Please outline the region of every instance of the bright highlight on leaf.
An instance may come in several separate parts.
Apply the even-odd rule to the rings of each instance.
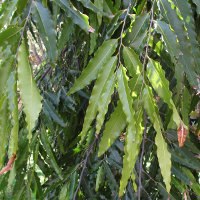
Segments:
[[[20,96],[24,106],[24,111],[26,115],[27,126],[28,130],[28,139],[30,140],[32,136],[31,130],[35,127],[35,123],[39,116],[42,106],[41,102],[42,98],[40,95],[39,91],[35,82],[32,76],[32,72],[29,64],[28,55],[26,47],[25,41],[23,41],[19,49],[18,60],[18,82],[19,82],[18,86],[20,90]]]

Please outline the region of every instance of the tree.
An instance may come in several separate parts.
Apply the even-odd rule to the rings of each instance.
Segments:
[[[0,135],[0,193],[1,199],[146,199],[200,199],[200,163],[199,159],[200,151],[198,136],[199,130],[198,116],[200,60],[199,46],[200,38],[200,5],[198,0],[161,0],[157,1],[133,0],[114,1],[108,0],[78,0],[74,1],[64,0],[39,1],[17,0],[6,0],[1,3],[0,12],[1,19],[0,24]]]

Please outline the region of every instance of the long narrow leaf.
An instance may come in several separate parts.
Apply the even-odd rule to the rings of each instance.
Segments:
[[[24,107],[24,111],[26,115],[26,119],[28,126],[28,132],[29,132],[28,136],[29,140],[30,140],[32,136],[31,132],[35,125],[35,122],[37,119],[41,110],[42,106],[41,102],[42,98],[40,95],[39,91],[33,78],[32,75],[31,69],[29,63],[28,56],[24,40],[19,48],[18,61],[18,80],[19,84],[18,86],[20,90],[20,94]]]
[[[97,77],[98,72],[108,59],[114,52],[116,48],[117,42],[117,40],[113,39],[105,42],[101,45],[97,51],[94,56],[95,57],[91,59],[88,65],[83,71],[80,77],[78,78],[73,86],[68,93],[68,95],[69,95],[83,88],[87,85],[93,80]]]

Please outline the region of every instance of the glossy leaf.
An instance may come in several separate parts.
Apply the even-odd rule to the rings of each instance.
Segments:
[[[101,141],[99,145],[99,149],[98,156],[100,156],[108,150],[108,149],[121,134],[123,130],[126,126],[126,116],[123,111],[121,102],[119,101],[118,100],[118,104],[114,111],[111,115],[110,119],[109,120],[105,125],[105,129],[102,136]]]
[[[162,134],[163,127],[162,126],[161,120],[158,113],[158,109],[156,105],[152,91],[150,87],[146,86],[143,91],[143,97],[142,101],[145,109],[157,133],[156,135],[155,142],[157,146],[157,155],[162,176],[166,186],[168,192],[170,192],[171,184],[170,186],[171,178],[171,154],[168,152],[167,145],[164,140]]]
[[[52,20],[51,17],[49,10],[43,6],[40,2],[36,1],[33,2],[34,5],[32,11],[33,9],[33,15],[34,19],[36,22],[37,27],[41,37],[47,50],[48,57],[54,62],[56,60],[57,56],[56,37],[56,33],[54,29],[54,25]]]
[[[93,89],[92,92],[89,102],[84,121],[83,128],[81,134],[81,136],[82,140],[83,140],[90,126],[90,125],[96,116],[99,102],[99,100],[102,94],[102,92],[110,76],[111,75],[112,75],[116,67],[117,58],[116,56],[108,59],[108,61],[103,65],[98,74],[98,76]]]
[[[194,66],[194,60],[191,49],[191,45],[189,40],[187,36],[187,32],[186,31],[183,23],[177,14],[175,8],[172,8],[172,7],[168,1],[169,0],[161,0],[160,3],[164,12],[164,16],[165,14],[167,18],[169,22],[169,23],[174,30],[177,35],[180,45],[181,50],[179,58],[184,67],[184,71],[187,73],[190,83],[198,88],[198,84],[197,84],[195,71]]]
[[[113,39],[111,40],[109,40],[103,43],[96,52],[94,56],[94,58],[92,58],[88,64],[88,65],[82,72],[81,76],[77,79],[75,83],[68,93],[68,95],[72,94],[77,91],[83,88],[87,85],[93,80],[96,79],[98,72],[105,63],[111,56],[114,52],[116,48],[117,42],[117,40]]]
[[[12,128],[10,136],[9,147],[9,152],[8,150],[9,158],[11,158],[14,153],[15,156],[18,148],[18,133],[19,129],[18,112],[18,107],[17,90],[17,76],[15,72],[12,72],[7,82],[7,93],[9,105],[9,109],[12,116]]]
[[[25,42],[23,41],[19,49],[18,60],[18,86],[20,90],[20,96],[24,106],[24,111],[26,115],[26,119],[28,127],[28,132],[29,132],[28,136],[29,140],[30,140],[32,136],[31,132],[32,130],[35,126],[35,121],[37,120],[42,107],[41,101],[42,99],[40,95],[39,91],[33,78],[32,75],[31,69],[29,64],[27,51],[26,49]]]
[[[40,134],[41,136],[41,140],[44,146],[44,148],[46,151],[49,157],[51,164],[55,171],[58,175],[61,180],[63,179],[62,171],[61,170],[58,165],[56,161],[50,145],[46,131],[44,128],[44,126],[41,130]]]
[[[83,14],[77,10],[76,10],[72,7],[71,6],[69,1],[67,0],[54,0],[55,2],[56,3],[66,12],[67,16],[71,18],[74,24],[76,24],[82,28],[83,30],[88,31],[89,31],[91,27],[89,25],[88,16]]]
[[[99,100],[98,107],[97,123],[96,128],[96,132],[98,135],[100,131],[104,121],[104,117],[108,109],[108,106],[111,100],[111,95],[112,95],[114,91],[115,81],[115,77],[112,73],[110,78],[109,76],[109,78],[101,94],[101,96]]]

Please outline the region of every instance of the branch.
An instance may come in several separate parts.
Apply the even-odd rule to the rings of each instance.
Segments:
[[[146,134],[147,128],[147,115],[145,111],[144,110],[145,120],[144,129],[143,133],[143,137],[142,150],[140,160],[139,176],[138,178],[139,180],[138,196],[138,200],[140,200],[141,194],[142,185],[141,180],[142,172],[143,166],[142,168],[143,164],[143,157],[145,149]]]
[[[85,153],[86,155],[84,162],[84,163],[80,176],[79,183],[74,194],[73,200],[75,200],[78,192],[80,188],[81,183],[83,176],[83,174],[86,168],[87,161],[94,147],[94,145],[96,142],[98,138],[98,136],[99,135],[95,134],[95,138],[93,142],[89,148],[88,152]]]

